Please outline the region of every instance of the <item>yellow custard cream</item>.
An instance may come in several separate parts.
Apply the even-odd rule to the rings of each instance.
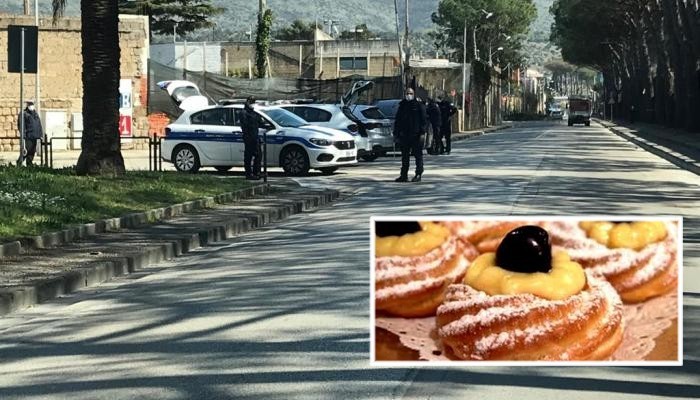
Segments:
[[[502,268],[496,265],[496,253],[486,253],[478,257],[468,269],[463,282],[490,295],[508,295],[529,293],[544,298],[552,300],[562,300],[580,292],[586,286],[586,279],[584,271],[580,264],[571,261],[567,253],[560,251],[553,253],[551,269],[548,273],[539,272],[531,273],[513,272]]]
[[[419,222],[422,229],[421,231],[400,236],[377,237],[375,242],[376,256],[381,257],[399,256],[410,257],[424,255],[443,244],[447,240],[451,233],[446,227],[430,222]]]
[[[591,221],[589,222],[582,222],[578,225],[587,233],[588,237],[610,248],[626,248],[636,250],[640,250],[650,244],[659,242],[666,238],[667,233],[664,222],[654,222],[640,221],[628,223],[603,222],[597,221]]]

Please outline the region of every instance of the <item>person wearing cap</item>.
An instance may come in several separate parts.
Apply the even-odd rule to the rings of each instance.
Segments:
[[[246,99],[244,107],[244,111],[242,115],[241,125],[244,143],[244,164],[246,179],[251,180],[259,180],[261,169],[261,153],[259,139],[260,116],[254,110],[253,106],[256,102],[255,97],[251,96]]]
[[[41,121],[39,116],[32,101],[28,101],[24,110],[20,114],[18,120],[18,129],[21,135],[21,121],[19,118],[24,118],[24,129],[25,149],[24,158],[26,161],[28,166],[32,166],[34,157],[36,153],[37,141],[43,137],[43,130]]]

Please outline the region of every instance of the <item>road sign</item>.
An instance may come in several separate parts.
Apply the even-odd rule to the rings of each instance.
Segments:
[[[119,99],[119,129],[121,137],[129,137],[133,136],[133,122],[132,81],[129,79],[121,79],[119,87],[120,96]]]
[[[133,125],[132,116],[126,115],[120,115],[119,120],[119,129],[121,137],[129,137],[133,136]]]
[[[8,72],[13,73],[22,73],[22,32],[24,29],[24,73],[37,73],[37,56],[38,34],[38,28],[35,26],[9,25],[8,28]]]

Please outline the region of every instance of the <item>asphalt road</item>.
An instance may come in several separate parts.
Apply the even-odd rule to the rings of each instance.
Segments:
[[[298,180],[305,186],[333,186],[353,195],[329,207],[194,253],[135,275],[0,319],[0,399],[129,399],[133,398],[198,399],[471,399],[640,399],[699,398],[700,394],[700,209],[700,178],[639,149],[599,127],[571,128],[557,124],[531,124],[457,143],[451,156],[430,156],[422,184],[397,184],[398,160],[387,159],[349,169],[330,177],[312,176]],[[583,214],[685,214],[684,367],[624,368],[369,368],[369,310],[368,223],[370,215]]]

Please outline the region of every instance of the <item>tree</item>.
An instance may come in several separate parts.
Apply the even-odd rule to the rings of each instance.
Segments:
[[[314,36],[316,27],[315,23],[307,23],[301,20],[295,20],[291,25],[283,28],[279,29],[275,35],[275,38],[279,40],[285,40],[289,41],[296,40],[314,40]]]
[[[700,115],[697,111],[697,106],[700,102],[700,69],[696,61],[700,58],[700,12],[697,1],[669,0],[652,0],[644,2],[633,0],[622,0],[613,2],[602,0],[555,0],[551,12],[555,18],[551,40],[562,49],[562,55],[566,61],[579,65],[591,66],[604,74],[606,100],[612,93],[617,109],[615,115],[628,116],[632,107],[641,112],[640,119],[695,131],[700,131]]]
[[[354,30],[346,30],[341,32],[339,36],[340,39],[349,40],[369,40],[374,38],[377,36],[369,30],[366,24],[361,24],[356,26]]]
[[[532,0],[441,0],[437,11],[432,16],[433,22],[438,25],[438,31],[434,36],[437,47],[454,49],[455,59],[459,61],[463,60],[463,39],[465,24],[467,29],[467,48],[466,61],[472,61],[474,57],[473,52],[473,33],[476,28],[477,46],[482,59],[488,58],[489,50],[493,51],[499,47],[504,47],[503,53],[499,55],[498,65],[518,64],[522,58],[520,51],[530,26],[538,14]],[[493,14],[488,19],[482,10]]]
[[[211,17],[223,13],[225,9],[213,6],[209,0],[119,0],[119,9],[120,13],[146,15],[149,17],[149,23],[151,35],[155,33],[163,35],[172,35],[174,27],[179,36],[199,29],[212,27]]]
[[[82,67],[84,131],[81,144],[82,149],[75,171],[80,175],[119,175],[125,172],[124,161],[120,150],[119,119],[119,106],[117,100],[119,96],[120,62],[120,53],[118,23],[118,6],[115,0],[81,0],[81,34],[83,63]],[[65,8],[66,0],[52,0],[54,20],[60,17]]]
[[[270,47],[270,32],[273,18],[271,9],[266,9],[259,20],[257,29],[256,44],[256,76],[259,78],[264,78],[268,76],[267,69],[268,64],[267,62],[268,54]]]

